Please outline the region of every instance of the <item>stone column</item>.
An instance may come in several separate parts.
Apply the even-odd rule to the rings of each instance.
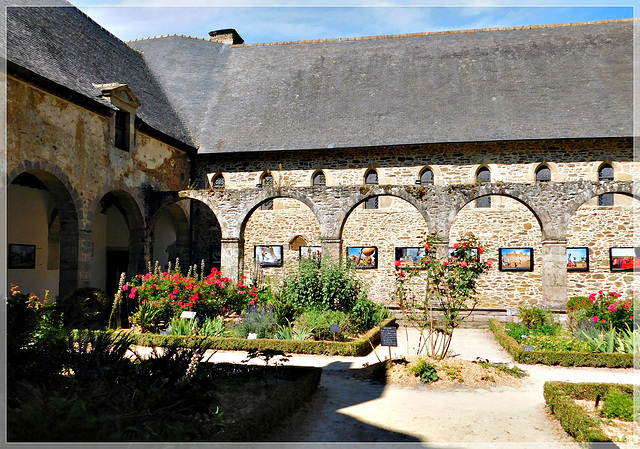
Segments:
[[[77,288],[89,287],[91,284],[91,265],[93,254],[93,249],[92,234],[90,230],[82,229],[79,230],[78,243],[78,253],[77,258],[78,262],[77,271]],[[61,244],[61,253],[65,253]]]
[[[221,240],[221,271],[223,275],[232,279],[238,280],[243,270],[242,268],[243,264],[243,253],[244,243],[243,239],[234,237],[228,238],[223,237]]]
[[[338,237],[329,237],[325,238],[322,238],[322,242],[323,252],[325,256],[337,263],[341,262],[342,256],[342,240]]]
[[[550,240],[544,240],[542,243],[542,265],[541,269],[542,273],[542,286],[543,306],[555,311],[566,310],[567,292],[566,248],[566,241]]]

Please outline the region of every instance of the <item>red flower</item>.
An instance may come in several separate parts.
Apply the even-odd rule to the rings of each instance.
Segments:
[[[460,265],[462,268],[465,268],[467,265],[466,261],[462,261]]]
[[[425,250],[429,250],[430,249],[430,245],[427,243],[428,244],[424,244],[424,246],[423,246]]]
[[[449,262],[447,261],[449,260],[445,260],[441,263],[443,263],[443,265],[447,266]]]
[[[395,262],[395,266],[398,267],[400,267],[401,263],[401,261],[400,260],[396,260]]]
[[[456,242],[453,246],[453,249],[457,249],[459,248],[459,244],[457,243]]]
[[[483,247],[479,247],[478,250],[478,254],[483,254],[485,250],[484,249]]]
[[[469,242],[465,242],[464,241],[463,246],[468,247],[469,246]]]

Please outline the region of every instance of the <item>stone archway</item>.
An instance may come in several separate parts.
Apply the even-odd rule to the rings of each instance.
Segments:
[[[9,245],[21,245],[9,247],[8,281],[20,286],[23,292],[32,292],[42,299],[46,289],[52,296],[69,295],[79,287],[79,210],[73,195],[74,191],[68,188],[69,184],[48,171],[40,169],[29,169],[14,176],[8,187],[7,234]],[[21,263],[25,257],[33,257],[33,264]],[[16,255],[11,259],[11,251],[20,252],[23,256]]]
[[[419,247],[422,237],[429,231],[428,226],[421,212],[412,204],[398,196],[386,195],[379,195],[378,209],[366,209],[362,200],[350,210],[342,224],[341,236],[342,244],[342,252],[341,257],[345,257],[347,247],[377,247],[377,269],[357,270],[358,277],[369,285],[369,298],[380,303],[390,303],[395,277],[396,248]]]
[[[640,205],[640,200],[626,193],[613,193],[613,206],[599,206],[597,195],[586,201],[575,211],[567,227],[567,248],[575,248],[574,253],[585,252],[581,248],[585,248],[588,255],[588,268],[578,272],[579,267],[567,267],[567,296],[586,296],[600,290],[623,293],[640,288],[640,282],[633,272],[618,270],[610,266],[610,248],[634,247],[638,245],[634,237],[636,214],[634,213]]]
[[[472,199],[457,213],[450,229],[449,244],[452,245],[469,232],[473,233],[485,249],[482,259],[492,261],[492,268],[478,280],[478,309],[507,309],[525,306],[543,306],[542,277],[543,248],[542,243],[542,231],[539,221],[533,212],[523,202],[507,196],[491,195],[490,207],[481,207]],[[499,271],[499,251],[508,248],[531,248],[533,252],[533,266],[531,271]]]
[[[180,260],[184,263],[188,263],[190,259],[190,225],[188,216],[189,214],[189,200],[183,200],[168,203],[162,206],[153,216],[150,220],[148,225],[149,261],[154,267],[156,263],[163,269],[168,268],[169,261],[175,266],[176,259]]]
[[[122,190],[112,190],[101,196],[94,212],[91,226],[92,232],[91,285],[103,290],[109,295],[115,294],[121,273],[126,273],[128,277],[140,273],[145,269],[144,250],[145,224],[141,211],[135,199],[129,193]]]

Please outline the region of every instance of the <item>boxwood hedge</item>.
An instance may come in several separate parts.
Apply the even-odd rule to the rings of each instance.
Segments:
[[[512,337],[507,334],[503,325],[494,319],[489,319],[489,327],[493,332],[497,341],[512,355],[515,360],[522,363],[531,364],[559,365],[564,366],[583,366],[617,368],[628,368],[634,366],[634,361],[633,354],[603,353],[579,352],[557,351],[525,351],[521,345]]]

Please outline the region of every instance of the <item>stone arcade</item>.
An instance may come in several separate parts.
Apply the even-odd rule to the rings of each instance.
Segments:
[[[9,7],[7,13],[8,219],[9,281],[37,294],[67,294],[88,285],[114,293],[119,272],[140,273],[151,260],[165,265],[179,256],[182,266],[204,262],[235,278],[241,274],[274,282],[297,263],[299,246],[322,246],[333,259],[343,258],[348,246],[375,246],[378,250],[378,268],[357,273],[370,283],[372,300],[390,302],[396,247],[417,247],[424,232],[435,232],[448,244],[470,231],[480,238],[494,267],[480,282],[480,313],[502,316],[515,307],[536,305],[562,310],[568,297],[604,289],[633,289],[633,273],[610,269],[610,247],[633,247],[633,207],[640,193],[635,185],[632,130],[633,20],[247,45],[234,30],[212,31],[210,38],[166,36],[122,43],[74,7],[33,8]],[[532,248],[533,266],[531,271],[498,271],[499,248]],[[259,267],[254,260],[255,245],[282,245],[283,267]],[[567,248],[588,247],[589,271],[567,271]],[[23,251],[35,250],[35,267],[25,268]]]

